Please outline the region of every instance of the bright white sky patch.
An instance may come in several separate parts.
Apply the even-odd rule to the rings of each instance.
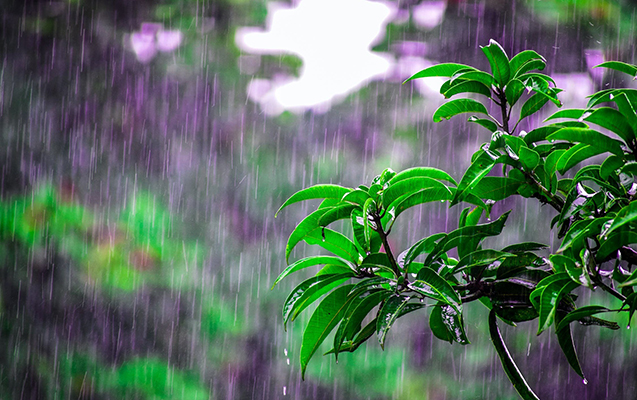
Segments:
[[[392,67],[393,59],[389,56],[371,52],[371,47],[384,37],[385,27],[395,12],[395,8],[389,4],[362,0],[301,0],[293,9],[277,3],[269,3],[267,31],[253,28],[243,28],[237,32],[236,43],[244,51],[260,54],[272,54],[291,53],[301,57],[303,64],[299,78],[271,81],[269,90],[264,91],[264,81],[257,81],[260,91],[249,87],[250,98],[261,103],[265,111],[272,114],[277,114],[285,110],[302,111],[308,109],[327,110],[333,100],[342,98],[372,79],[384,77]]]

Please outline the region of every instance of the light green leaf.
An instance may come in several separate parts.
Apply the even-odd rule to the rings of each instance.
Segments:
[[[491,94],[491,90],[484,83],[477,81],[471,81],[467,80],[458,83],[452,86],[442,94],[445,98],[449,98],[457,94],[466,93],[474,93],[481,94],[489,98],[490,98]]]
[[[310,232],[304,237],[304,241],[311,245],[318,245],[338,256],[354,263],[360,262],[359,261],[360,256],[357,248],[352,241],[340,233],[327,228],[319,227]]]
[[[637,66],[633,65],[622,62],[616,61],[606,61],[592,68],[597,68],[602,67],[611,69],[631,75],[634,79],[637,75]]]
[[[505,89],[505,94],[508,102],[511,107],[515,105],[526,89],[526,86],[518,79],[511,79],[507,85]]]
[[[544,57],[532,50],[525,50],[512,57],[509,63],[510,65],[510,69],[513,74],[517,74],[520,67],[529,62],[530,61],[537,60],[542,61],[546,61]]]
[[[510,67],[508,57],[499,43],[492,39],[491,39],[488,46],[481,46],[482,51],[486,56],[490,64],[492,73],[500,88],[504,88],[509,81],[510,77]]]
[[[390,183],[389,187],[383,191],[382,198],[382,203],[384,207],[388,208],[400,197],[413,194],[423,189],[438,188],[436,189],[446,190],[451,193],[445,184],[433,178],[421,176],[416,176],[410,178],[402,179]]]
[[[557,307],[563,296],[569,293],[576,288],[580,286],[580,283],[572,280],[568,274],[561,273],[553,275],[556,277],[551,282],[544,286],[540,286],[541,282],[531,295],[532,300],[536,291],[540,291],[539,300],[539,307],[538,311],[539,317],[539,326],[537,334],[539,334],[553,323]]]
[[[520,160],[524,166],[527,170],[531,171],[537,167],[539,163],[540,159],[539,154],[535,151],[527,147],[521,146],[519,152]]]
[[[516,194],[519,187],[524,182],[510,178],[504,177],[499,177],[485,176],[477,183],[471,191],[473,194],[482,199],[488,199],[496,201],[502,200]]]
[[[475,116],[471,116],[467,121],[472,122],[482,126],[492,132],[496,132],[498,130],[498,126],[492,120],[488,119],[482,119],[478,118]]]
[[[465,98],[463,99],[455,99],[443,104],[434,112],[433,119],[434,122],[440,122],[443,120],[447,120],[456,115],[463,113],[477,113],[488,114],[486,107],[481,103],[472,99]]]
[[[548,140],[564,140],[575,143],[581,143],[598,147],[603,152],[607,151],[621,157],[623,156],[623,151],[621,147],[622,143],[618,140],[612,139],[600,132],[591,129],[583,128],[562,128],[547,137]]]
[[[405,267],[411,263],[412,263],[415,258],[424,253],[431,252],[435,245],[437,241],[446,235],[446,233],[438,233],[422,239],[417,242],[413,245],[407,250],[406,255],[404,259],[404,263]]]
[[[601,179],[606,180],[612,175],[615,175],[617,170],[618,170],[625,164],[624,160],[620,157],[615,155],[609,155],[600,167],[599,174]]]
[[[279,282],[288,275],[292,273],[311,266],[318,265],[332,265],[342,267],[344,273],[347,270],[352,270],[352,265],[345,260],[337,257],[329,256],[311,256],[297,261],[290,265],[277,277],[272,286],[272,289]]]
[[[391,186],[402,180],[417,177],[425,177],[448,182],[453,184],[453,185],[457,186],[456,181],[446,172],[442,170],[436,168],[430,167],[416,167],[407,169],[396,174],[393,178],[389,180],[388,185]]]
[[[522,65],[519,68],[515,73],[514,77],[516,78],[531,71],[536,70],[544,70],[546,66],[546,64],[543,60],[533,59],[535,60],[530,60],[526,62]]]
[[[395,218],[404,211],[416,205],[431,202],[444,201],[452,199],[452,193],[449,188],[429,188],[421,190],[415,193],[402,196],[397,199],[387,207],[388,212],[393,213]]]
[[[563,110],[559,110],[550,116],[545,119],[544,122],[554,119],[563,118],[574,119],[578,120],[583,117],[586,113],[590,113],[591,111],[587,109],[565,109]]]
[[[583,143],[579,143],[565,151],[559,159],[556,166],[558,171],[563,174],[564,173],[577,164],[585,160],[594,156],[605,152],[606,150],[602,147],[590,145]]]
[[[353,190],[353,189],[331,184],[324,184],[322,185],[317,185],[298,191],[285,201],[283,205],[276,212],[275,216],[284,208],[291,204],[305,200],[321,198],[328,198],[341,199],[346,194]]]
[[[491,339],[502,364],[504,371],[518,393],[524,400],[540,400],[532,390],[517,367],[503,340],[497,325],[497,318],[494,309],[491,309],[489,316],[489,328]]]
[[[454,84],[459,81],[463,81],[467,80],[472,81],[477,81],[482,83],[486,86],[490,88],[494,85],[494,79],[492,75],[485,72],[477,70],[472,71],[458,71],[452,78],[451,84]]]
[[[345,312],[351,301],[355,300],[355,296],[347,297],[353,285],[346,285],[338,288],[333,291],[322,300],[312,315],[304,331],[300,353],[300,360],[302,372],[302,380],[304,376],[309,361],[320,345],[337,324],[342,320]]]
[[[573,281],[588,288],[593,289],[593,285],[587,270],[582,265],[575,262],[572,258],[559,254],[552,254],[549,258],[554,270],[557,272],[566,272]]]
[[[475,70],[475,68],[467,65],[451,63],[442,63],[427,68],[418,72],[403,82],[403,84],[411,80],[415,79],[431,77],[450,77],[460,70],[464,69],[468,69]]]
[[[596,109],[589,115],[584,118],[584,120],[593,123],[611,131],[623,139],[625,143],[630,143],[636,137],[631,126],[625,116],[620,112],[613,108],[607,107],[602,107],[597,109]]]

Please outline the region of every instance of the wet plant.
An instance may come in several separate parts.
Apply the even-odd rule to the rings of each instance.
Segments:
[[[374,335],[383,348],[388,332],[397,319],[423,308],[429,309],[429,327],[438,339],[468,345],[463,305],[477,300],[489,309],[489,334],[506,374],[522,399],[538,399],[510,355],[499,331],[498,319],[510,325],[537,319],[538,335],[553,325],[560,347],[573,370],[587,383],[576,352],[569,324],[573,322],[619,330],[619,324],[596,317],[603,313],[627,313],[627,328],[636,309],[637,253],[630,245],[637,243],[637,183],[637,90],[626,88],[602,90],[590,96],[586,108],[561,110],[548,117],[542,125],[528,132],[518,130],[519,124],[551,103],[562,107],[553,78],[540,72],[546,67],[546,60],[533,50],[525,50],[509,58],[501,45],[494,41],[481,48],[490,63],[490,72],[455,63],[438,64],[420,71],[407,80],[432,77],[448,78],[439,91],[447,99],[463,93],[480,97],[451,99],[436,110],[432,119],[437,123],[463,113],[471,114],[469,120],[493,132],[490,141],[479,146],[459,182],[443,170],[427,166],[395,172],[387,168],[369,184],[352,188],[331,184],[321,184],[302,189],[286,200],[279,210],[303,200],[323,199],[317,209],[300,221],[288,238],[285,254],[288,265],[273,284],[292,273],[310,267],[320,267],[316,274],[294,288],[282,307],[285,325],[313,303],[318,302],[304,329],[299,360],[303,376],[309,361],[334,329],[332,353],[353,352]],[[562,243],[554,252],[545,244],[533,242],[514,243],[498,250],[483,247],[484,238],[502,235],[510,210],[498,216],[491,215],[492,205],[513,196],[523,196],[549,206],[542,209],[555,215],[550,226]],[[388,239],[400,214],[412,207],[429,202],[447,202],[450,206],[464,205],[456,229],[426,236],[399,253]],[[603,291],[619,306],[613,309],[593,304],[579,304],[574,291],[582,286]],[[293,249],[301,242],[319,246],[331,254],[310,256],[288,263]],[[598,66],[637,76],[637,66],[611,60]],[[343,219],[349,227],[341,232],[328,226]],[[537,255],[538,251],[551,252],[547,257]]]

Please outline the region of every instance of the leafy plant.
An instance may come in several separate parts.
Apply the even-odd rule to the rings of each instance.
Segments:
[[[637,306],[637,271],[631,272],[637,253],[630,245],[637,242],[637,211],[635,175],[637,171],[637,89],[605,89],[590,96],[586,109],[559,110],[545,120],[545,124],[529,132],[518,131],[519,123],[551,103],[561,108],[555,81],[541,72],[547,66],[544,58],[533,50],[525,50],[509,58],[501,46],[493,40],[482,49],[490,64],[491,73],[464,64],[442,63],[420,71],[407,80],[431,77],[447,77],[439,92],[448,99],[460,94],[479,94],[481,101],[470,98],[453,98],[438,108],[432,117],[436,123],[469,112],[469,120],[493,132],[490,142],[481,144],[459,182],[443,170],[431,167],[415,167],[397,173],[387,168],[368,185],[351,188],[329,184],[312,186],[294,193],[279,209],[309,199],[323,199],[319,206],[295,227],[285,249],[286,261],[300,241],[319,246],[332,254],[310,256],[290,263],[274,282],[274,286],[289,274],[309,267],[322,266],[318,272],[292,290],[283,306],[284,323],[295,320],[301,312],[320,299],[305,328],[300,351],[302,374],[321,344],[334,329],[332,354],[354,351],[374,334],[382,347],[395,320],[424,307],[430,308],[429,325],[434,335],[442,340],[468,345],[463,305],[476,299],[490,309],[488,330],[505,372],[522,399],[538,399],[515,364],[499,332],[497,318],[513,326],[518,322],[538,320],[538,335],[553,325],[561,348],[573,370],[586,381],[576,353],[570,329],[571,322],[617,329],[619,324],[595,317],[599,313],[628,312],[628,326]],[[517,243],[501,249],[483,248],[483,239],[502,234],[509,212],[490,220],[493,203],[518,195],[549,205],[556,214],[551,224],[562,241],[560,247],[546,259],[535,253],[549,246],[532,242]],[[443,201],[452,206],[465,203],[455,230],[428,235],[397,255],[387,239],[401,213],[419,204]],[[574,290],[582,286],[600,289],[623,304],[615,311],[598,305],[577,305]],[[597,65],[637,76],[637,66],[614,61]],[[350,238],[329,225],[343,219],[352,229]],[[500,112],[499,118],[489,113],[490,108]],[[479,223],[483,216],[490,218],[486,223]]]

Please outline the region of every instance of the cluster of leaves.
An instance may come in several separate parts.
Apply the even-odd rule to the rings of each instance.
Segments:
[[[633,202],[637,191],[637,91],[633,89],[608,89],[591,95],[586,109],[560,110],[548,118],[544,125],[528,132],[515,132],[520,122],[552,103],[561,108],[555,81],[541,72],[546,66],[544,57],[528,49],[510,58],[495,40],[482,49],[490,64],[491,74],[466,65],[449,63],[434,65],[408,78],[447,77],[439,92],[446,98],[468,93],[482,96],[483,102],[466,97],[445,102],[433,115],[435,123],[463,113],[471,113],[469,120],[493,132],[490,142],[481,145],[459,182],[444,171],[430,167],[416,167],[396,173],[388,168],[368,185],[350,188],[330,184],[316,185],[296,192],[280,208],[308,199],[323,199],[318,208],[298,224],[287,241],[286,260],[299,242],[320,246],[332,254],[307,257],[290,263],[273,284],[295,271],[314,266],[322,266],[315,276],[294,287],[282,309],[285,324],[320,299],[305,328],[299,355],[303,374],[311,357],[336,327],[331,353],[351,352],[375,334],[382,347],[394,321],[418,309],[429,307],[429,327],[438,339],[466,344],[470,343],[465,332],[463,304],[477,300],[489,308],[489,332],[506,374],[523,399],[537,398],[517,368],[500,335],[497,318],[511,325],[522,321],[538,320],[538,335],[553,324],[560,345],[571,367],[586,381],[576,353],[570,329],[571,322],[617,329],[619,324],[595,317],[603,312],[628,312],[628,325],[637,305],[637,272],[631,272],[637,253],[629,246],[637,241],[637,202]],[[492,220],[490,214],[493,203],[517,195],[549,204],[556,214],[551,226],[562,240],[560,248],[547,258],[535,254],[546,245],[527,241],[498,249],[483,248],[483,239],[502,234],[509,211]],[[399,214],[422,203],[441,201],[453,206],[464,202],[457,229],[426,236],[396,256],[387,239]],[[576,306],[577,296],[571,292],[580,287],[599,288],[623,303],[616,311],[597,305]],[[614,61],[598,65],[637,76],[636,66]],[[351,238],[327,226],[341,219],[351,225]],[[500,119],[490,114],[489,108],[500,112]],[[517,120],[511,112],[519,109]],[[484,215],[490,222],[480,223]],[[602,132],[589,127],[595,124]]]

